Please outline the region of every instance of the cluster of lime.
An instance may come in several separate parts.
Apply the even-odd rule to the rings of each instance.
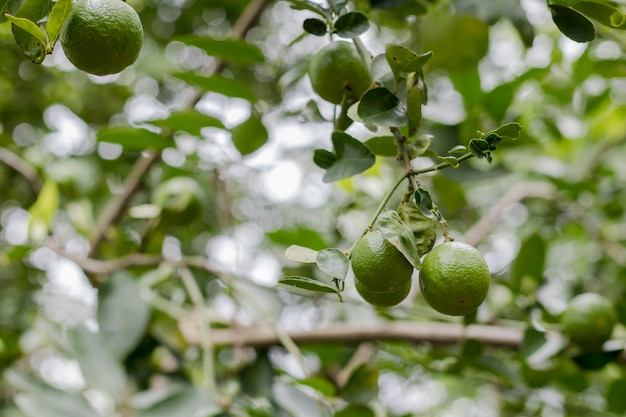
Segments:
[[[73,9],[66,21],[60,36],[60,41],[66,56],[78,69],[96,75],[102,75],[118,73],[130,65],[137,59],[143,43],[143,28],[139,17],[136,11],[122,0],[77,0],[74,4]]]
[[[466,315],[475,311],[486,298],[490,283],[490,275],[486,262],[477,250],[468,244],[457,242],[447,242],[433,248],[424,258],[420,272],[420,287],[423,297],[432,308],[441,313],[455,316]],[[383,236],[380,231],[375,230],[361,237],[354,246],[351,257],[351,263],[355,278],[355,287],[364,300],[376,306],[387,307],[398,304],[408,296],[411,285],[411,278],[414,268],[401,252]]]

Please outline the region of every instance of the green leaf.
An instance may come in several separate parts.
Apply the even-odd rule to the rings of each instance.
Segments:
[[[626,411],[626,395],[624,395],[626,392],[626,379],[618,379],[613,381],[610,385],[608,389],[607,396],[607,405],[608,411],[612,412],[616,414],[623,415]]]
[[[367,147],[374,155],[378,155],[388,157],[393,157],[397,156],[398,152],[396,144],[393,136],[379,136],[368,139],[364,143]]]
[[[213,117],[194,110],[185,110],[183,111],[173,113],[168,117],[164,119],[160,119],[149,121],[150,124],[163,128],[165,128],[173,132],[178,131],[185,131],[193,135],[198,136],[201,134],[201,130],[206,127],[214,127],[222,129],[226,129],[219,119]]]
[[[198,87],[204,91],[209,91],[221,94],[228,97],[239,98],[252,102],[257,100],[255,94],[247,84],[237,80],[217,75],[207,76],[198,75],[192,72],[179,72],[171,74],[171,75],[184,81],[191,85]]]
[[[452,167],[457,168],[460,166],[460,165],[457,158],[453,156],[437,156],[437,157],[440,161],[444,162]]]
[[[115,353],[109,346],[103,334],[90,332],[84,325],[78,325],[70,331],[69,335],[70,343],[75,358],[79,365],[83,375],[88,384],[109,394],[118,401],[122,398],[122,394],[126,388],[126,374]]]
[[[462,145],[457,145],[450,149],[448,152],[449,155],[455,155],[460,156],[468,152],[467,147],[466,147]]]
[[[342,280],[346,278],[349,268],[349,261],[346,255],[341,250],[333,248],[325,249],[318,252],[316,260],[316,263],[319,269],[334,278]]]
[[[428,216],[424,215],[420,209],[416,206],[412,200],[404,199],[398,209],[398,213],[403,222],[406,224],[413,234],[415,242],[418,258],[427,253],[434,247],[437,235],[437,230],[438,222],[435,216],[432,215]]]
[[[626,15],[614,4],[595,1],[579,1],[572,4],[572,7],[584,15],[597,21],[608,27],[622,29],[626,29]]]
[[[53,7],[46,24],[46,30],[50,45],[54,45],[66,20],[73,8],[73,0],[58,0]]]
[[[489,24],[473,16],[458,14],[454,15],[437,13],[428,14],[420,28],[419,36],[423,50],[436,51],[429,62],[429,68],[441,68],[453,73],[463,73],[476,68],[481,59],[487,54],[489,45]]]
[[[151,314],[150,307],[141,295],[140,288],[134,279],[128,275],[119,273],[109,277],[105,284],[98,294],[98,304],[97,317],[101,336],[106,340],[108,345],[117,357],[121,359],[134,350],[145,334],[148,326]]]
[[[544,240],[540,235],[535,233],[531,235],[522,242],[520,249],[511,267],[511,288],[517,293],[521,291],[528,295],[536,290],[543,281],[543,276],[545,267],[546,253],[546,244]],[[532,284],[529,288],[530,281],[523,285],[527,280],[531,280]],[[526,292],[523,288],[527,288]]]
[[[26,56],[33,62],[38,64],[42,62],[49,51],[48,42],[46,35],[36,23],[47,17],[53,6],[52,0],[25,0],[15,16],[15,17],[27,19],[31,22],[21,21],[21,24],[27,27],[23,27],[13,21],[12,27],[13,35],[16,42],[20,47]],[[11,17],[4,15],[9,19]]]
[[[313,279],[308,277],[296,276],[286,276],[279,279],[278,282],[280,284],[291,286],[298,288],[316,292],[333,293],[337,293],[336,287],[318,280]]]
[[[335,413],[334,417],[375,417],[376,415],[374,411],[366,405],[360,404],[351,404],[346,407],[342,409]]]
[[[119,144],[123,146],[126,151],[142,151],[148,149],[163,149],[174,146],[174,142],[157,133],[145,129],[130,127],[114,127],[101,129],[96,135],[97,141]]]
[[[355,38],[366,32],[369,28],[370,24],[368,18],[363,14],[359,12],[349,12],[338,18],[334,25],[335,32],[341,37],[346,38]]]
[[[290,245],[285,251],[285,257],[290,260],[297,262],[306,263],[316,263],[317,259],[317,255],[318,251],[305,247],[297,245]]]
[[[592,352],[586,352],[573,356],[572,359],[578,367],[584,370],[597,370],[601,369],[608,364],[617,360],[621,355],[624,350],[622,349],[616,349],[616,350]]]
[[[37,199],[29,209],[30,219],[29,223],[31,230],[35,229],[39,233],[47,234],[51,226],[55,214],[59,208],[60,200],[60,191],[57,183],[49,179],[43,184]],[[42,228],[38,230],[39,226]]]
[[[387,61],[392,70],[396,79],[403,75],[421,70],[422,67],[429,61],[432,56],[432,52],[428,52],[422,55],[419,54],[403,46],[394,44],[387,44],[385,53]]]
[[[501,126],[493,131],[488,132],[488,134],[496,134],[503,138],[510,139],[514,139],[518,138],[522,128],[520,124],[513,122]]]
[[[323,178],[323,182],[331,182],[336,181],[353,176],[362,172],[374,165],[375,161],[375,157],[364,144],[347,134],[342,132],[334,132],[332,135],[332,140],[337,159],[332,166],[328,168]]]
[[[410,137],[414,136],[417,132],[420,126],[422,118],[422,92],[419,83],[419,77],[414,75],[407,78],[407,96],[406,100],[407,104],[408,131],[407,135]]]
[[[377,367],[370,363],[366,363],[358,366],[352,373],[342,390],[341,395],[343,399],[352,404],[365,404],[374,399],[378,396],[378,381],[379,371]]]
[[[384,87],[378,87],[366,91],[359,102],[357,111],[360,118],[367,123],[377,125],[397,127],[407,125],[407,120],[406,109],[397,96],[394,95],[391,91]]]
[[[338,160],[337,156],[333,153],[327,150],[323,149],[316,149],[314,152],[313,160],[315,164],[319,167],[323,169],[328,169],[334,165]]]
[[[422,135],[411,141],[406,147],[410,159],[416,158],[422,155],[429,149],[433,136],[428,134],[426,135]]]
[[[221,408],[216,404],[211,401],[206,390],[189,386],[186,387],[170,395],[166,398],[147,409],[143,409],[136,414],[137,417],[162,417],[185,416],[212,416],[216,415],[220,412]]]
[[[298,379],[297,382],[299,384],[311,387],[322,394],[327,397],[332,397],[336,395],[336,389],[335,385],[326,379],[321,377],[310,377],[303,379]]]
[[[272,232],[266,233],[266,237],[273,242],[286,246],[293,244],[299,244],[315,250],[320,250],[327,247],[326,241],[319,231],[300,226],[287,229],[282,229]]]
[[[419,188],[415,191],[414,196],[416,204],[420,209],[423,213],[427,215],[433,210],[434,206],[432,199],[429,192],[423,188]]]
[[[340,15],[343,10],[346,6],[348,2],[348,0],[328,0],[328,4],[330,8],[335,14]]]
[[[268,132],[259,117],[253,114],[245,121],[231,130],[233,143],[239,152],[243,155],[251,154],[263,146],[268,141]]]
[[[243,65],[251,65],[263,62],[265,58],[263,52],[256,46],[239,39],[218,39],[207,36],[185,35],[173,37],[173,40],[179,41],[191,46],[197,47],[205,52],[209,55],[223,60],[232,63]]]
[[[413,233],[407,224],[403,222],[397,211],[393,210],[389,210],[382,213],[378,218],[376,222],[376,226],[382,233],[384,238],[397,248],[416,269],[419,269],[420,263],[415,240]]]
[[[100,415],[83,396],[78,394],[60,390],[49,385],[38,379],[26,374],[23,374],[12,369],[8,369],[3,374],[5,380],[20,392],[15,395],[14,400],[22,413],[28,417],[56,417],[61,416],[84,417],[100,417]]]
[[[578,12],[566,6],[554,4],[549,4],[548,6],[552,14],[552,18],[555,24],[563,34],[574,41],[582,43],[592,41],[595,37],[595,29],[592,23],[584,16]]]
[[[109,346],[103,334],[90,332],[84,325],[79,325],[70,331],[70,342],[73,350],[74,356],[80,366],[83,375],[88,384],[107,393],[117,400],[121,399],[123,393],[126,388],[126,375],[115,353]]]
[[[17,11],[22,7],[24,0],[0,0],[0,23],[6,22],[7,20],[5,13],[12,15],[16,15]]]
[[[313,18],[309,18],[304,20],[303,24],[303,28],[306,32],[316,36],[323,36],[327,33],[328,29],[326,22],[320,19]]]
[[[482,139],[472,139],[469,143],[469,148],[472,153],[480,159],[485,158],[490,162],[492,161],[491,154],[490,144],[486,140]]]
[[[329,14],[320,4],[307,0],[287,0],[291,4],[291,8],[295,10],[308,10],[313,12],[326,19],[330,18]]]
[[[21,29],[28,34],[22,36],[22,32],[17,29],[14,29],[14,33],[16,41],[22,48],[26,55],[35,63],[41,63],[44,59],[46,55],[47,39],[45,32],[36,24],[27,18],[17,17],[7,14],[5,14],[6,18],[16,27]]]

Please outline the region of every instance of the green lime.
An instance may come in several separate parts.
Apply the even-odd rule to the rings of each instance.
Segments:
[[[397,248],[384,238],[382,232],[378,230],[374,230],[362,236],[357,242],[352,250],[351,259],[352,268],[355,276],[362,286],[369,290],[376,292],[394,292],[403,287],[410,281],[413,270],[413,266]]]
[[[363,285],[359,279],[355,279],[355,286],[358,292],[365,301],[375,306],[382,307],[389,307],[397,305],[406,298],[410,291],[411,285],[411,281],[409,281],[403,286],[398,288],[393,291],[385,292],[372,291]]]
[[[617,322],[617,313],[611,300],[601,295],[594,293],[585,293],[576,296],[570,300],[566,309],[561,316],[561,320],[563,333],[569,337],[571,341],[582,348],[591,350],[600,348],[604,342],[610,338],[614,327]]]
[[[60,41],[66,56],[77,68],[86,72],[97,75],[103,75],[117,73],[133,63],[138,57],[143,41],[143,28],[139,17],[136,11],[122,0],[77,0],[60,34]]]
[[[344,95],[348,102],[357,100],[370,86],[372,82],[371,75],[368,67],[360,55],[354,44],[344,41],[335,41],[321,48],[311,59],[308,72],[313,90],[322,98],[334,104],[340,104]]]
[[[486,297],[490,283],[490,272],[484,259],[476,249],[468,244],[457,242],[450,242],[436,246],[424,257],[420,274],[420,289],[425,299],[432,308],[443,314],[457,316],[469,314],[476,310]]]

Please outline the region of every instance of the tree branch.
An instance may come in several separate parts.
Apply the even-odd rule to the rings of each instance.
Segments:
[[[40,192],[42,185],[41,180],[36,170],[26,161],[14,153],[3,147],[0,147],[0,161],[21,175],[26,178],[36,195]]]
[[[298,331],[288,332],[288,336],[296,343],[347,343],[354,344],[366,341],[397,340],[420,342],[429,342],[442,345],[455,344],[467,338],[475,339],[489,345],[512,348],[518,348],[523,340],[524,329],[504,326],[471,325],[466,327],[460,324],[437,322],[409,322],[397,321],[391,322],[386,321],[377,323],[341,323],[333,324],[323,328],[306,331]],[[281,344],[276,331],[273,327],[265,325],[260,326],[212,330],[212,339],[214,344],[224,346],[233,345],[237,346],[242,345],[257,347],[263,347]],[[200,340],[196,331],[185,332],[186,339],[191,343],[198,344]],[[559,337],[556,333],[548,332],[548,337]]]

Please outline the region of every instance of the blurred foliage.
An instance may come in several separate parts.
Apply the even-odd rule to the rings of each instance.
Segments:
[[[466,1],[389,0],[327,1],[327,8],[306,0],[268,2],[239,42],[224,41],[255,0],[128,0],[141,16],[147,38],[138,62],[118,75],[98,78],[73,69],[58,46],[41,66],[31,63],[14,43],[10,22],[0,23],[0,369],[0,415],[9,417],[86,416],[449,416],[581,416],[624,415],[626,311],[626,153],[625,14],[618,2],[559,0],[549,5],[528,0]],[[462,162],[460,167],[417,176],[420,187],[429,190],[453,237],[473,243],[488,260],[493,284],[485,304],[467,322],[490,327],[498,341],[497,329],[517,329],[523,336],[518,348],[470,338],[448,345],[428,341],[325,342],[253,347],[212,341],[220,331],[247,332],[246,325],[300,331],[342,323],[358,325],[386,322],[463,323],[431,312],[415,287],[405,302],[391,309],[373,309],[358,298],[349,274],[341,304],[335,294],[320,294],[276,284],[281,276],[301,276],[336,285],[314,262],[296,263],[283,253],[289,246],[348,249],[360,236],[384,195],[406,171],[389,150],[391,134],[371,131],[355,122],[344,135],[368,161],[366,172],[329,184],[323,184],[324,166],[313,162],[313,152],[329,157],[335,108],[314,96],[306,72],[309,58],[330,39],[306,33],[305,19],[319,19],[325,24],[347,11],[364,13],[344,20],[341,33],[353,35],[371,24],[359,39],[372,54],[374,74],[388,43],[401,44],[419,53],[434,52],[423,68],[423,116],[418,134],[431,147],[411,162],[416,170],[436,164],[450,150],[512,121],[524,127],[518,140],[499,143],[491,164],[476,158]],[[560,334],[560,315],[572,297],[585,291],[603,294],[613,302],[620,317],[611,339],[600,351],[581,351]],[[107,222],[113,203],[130,190],[128,199]],[[396,209],[405,190],[397,190],[386,206]],[[137,177],[138,166],[156,152],[160,155]],[[374,138],[372,153],[360,143]],[[10,1],[2,5],[11,10],[20,2]]]

